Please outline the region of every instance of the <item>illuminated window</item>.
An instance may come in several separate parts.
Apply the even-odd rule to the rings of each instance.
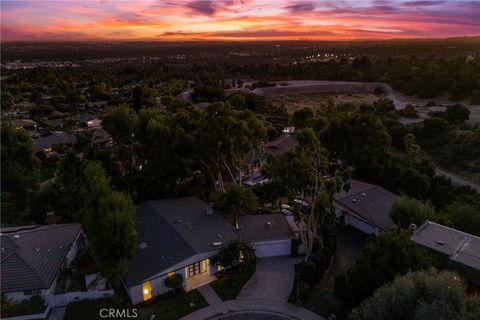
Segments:
[[[146,301],[152,298],[152,290],[150,281],[143,283],[142,288],[143,297],[143,301]]]

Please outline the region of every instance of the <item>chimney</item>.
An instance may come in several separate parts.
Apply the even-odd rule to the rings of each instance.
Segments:
[[[52,224],[56,224],[56,220],[55,215],[53,211],[49,211],[51,212],[47,212],[47,222],[50,226]]]
[[[408,234],[411,235],[416,231],[417,227],[417,225],[413,223],[411,223],[408,228]]]

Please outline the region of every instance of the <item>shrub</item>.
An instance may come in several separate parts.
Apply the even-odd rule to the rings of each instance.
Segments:
[[[46,310],[45,302],[40,296],[36,295],[27,300],[16,303],[9,302],[2,299],[1,318],[11,317],[24,315],[37,314],[42,313]]]
[[[183,278],[181,274],[177,273],[167,277],[164,281],[165,286],[168,288],[173,290],[174,293],[175,291],[175,290],[181,287],[183,283]]]
[[[394,222],[402,228],[407,228],[412,222],[418,226],[428,219],[435,219],[435,213],[434,209],[430,203],[428,202],[425,203],[421,201],[414,198],[410,198],[405,196],[402,196],[394,203],[392,207],[390,212],[390,216]]]

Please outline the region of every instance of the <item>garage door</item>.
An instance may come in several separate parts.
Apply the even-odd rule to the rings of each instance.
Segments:
[[[258,257],[262,257],[281,256],[290,255],[291,239],[288,240],[272,241],[256,242],[255,245],[256,254]]]
[[[347,224],[348,224],[357,229],[365,233],[370,235],[371,234],[377,235],[377,230],[375,226],[354,216],[349,216],[346,220]]]

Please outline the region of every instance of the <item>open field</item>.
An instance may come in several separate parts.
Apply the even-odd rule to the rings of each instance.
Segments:
[[[288,112],[291,113],[304,107],[309,107],[315,110],[320,110],[323,105],[327,105],[330,100],[336,103],[351,102],[349,103],[360,104],[365,103],[369,104],[379,99],[378,97],[372,94],[364,93],[346,94],[331,94],[325,93],[323,94],[309,94],[287,95],[271,96],[267,99],[275,106],[280,106],[284,105]]]

